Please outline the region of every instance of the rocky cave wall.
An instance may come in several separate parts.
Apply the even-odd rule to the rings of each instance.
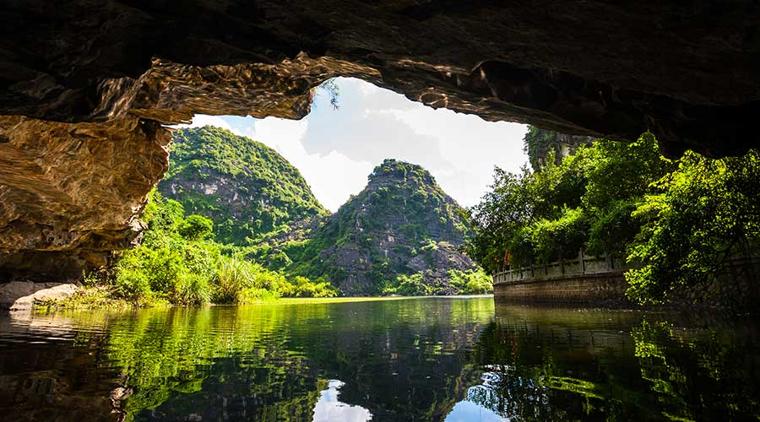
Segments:
[[[0,10],[0,279],[27,277],[52,278],[78,275],[83,267],[102,265],[109,251],[127,246],[140,233],[137,219],[146,195],[166,170],[168,131],[162,125],[189,121],[194,113],[300,118],[308,114],[312,88],[328,78],[342,75],[362,78],[432,106],[480,115],[483,119],[525,122],[566,133],[631,140],[647,129],[656,134],[665,153],[676,156],[688,148],[713,156],[739,153],[759,144],[753,124],[760,111],[760,5],[752,1],[635,2],[571,1],[506,2],[493,0],[455,1],[299,1],[187,0],[182,2],[125,0],[7,1]]]

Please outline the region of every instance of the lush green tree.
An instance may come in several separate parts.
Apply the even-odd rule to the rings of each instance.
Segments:
[[[628,245],[640,230],[640,219],[633,216],[633,212],[641,202],[641,198],[615,199],[604,208],[595,210],[591,215],[588,236],[588,241],[586,247],[589,252],[600,255],[606,253],[620,256],[624,256]]]
[[[493,187],[473,210],[476,235],[468,245],[471,256],[490,272],[498,271],[508,263],[517,266],[546,262],[574,256],[581,247],[593,253],[626,256],[632,268],[625,274],[630,284],[628,295],[641,302],[660,302],[668,299],[670,293],[680,286],[694,286],[715,279],[727,271],[728,262],[736,257],[757,256],[760,239],[760,164],[756,150],[744,156],[714,160],[690,152],[676,162],[661,157],[654,137],[646,132],[635,142],[596,141],[559,161],[549,158],[535,171],[524,170],[518,176],[497,169]]]
[[[579,149],[573,159],[582,162],[583,172],[587,181],[582,197],[584,208],[593,211],[605,209],[617,201],[633,198],[643,198],[645,194],[652,193],[651,184],[676,168],[673,162],[661,156],[656,140],[652,134],[647,132],[635,141],[629,143],[609,141],[597,141],[591,147]]]
[[[658,193],[649,196],[634,212],[634,216],[643,219],[645,223],[632,245],[628,259],[636,267],[625,274],[630,285],[629,296],[643,302],[662,302],[677,286],[693,286],[715,278],[725,271],[729,260],[736,257],[755,255],[760,251],[760,155],[755,149],[744,156],[714,160],[688,152],[680,161],[678,169],[657,182]]]
[[[654,192],[652,183],[675,169],[675,163],[661,156],[654,136],[645,132],[638,140],[628,143],[606,141],[594,143],[592,147],[579,149],[576,160],[581,161],[587,182],[582,198],[582,204],[591,224],[587,248],[593,253],[599,254],[608,253],[621,256],[625,255],[627,246],[639,230],[641,221],[631,215],[633,211],[644,199],[644,195]]]
[[[660,156],[653,135],[646,133],[635,142],[627,143],[599,141],[577,147],[574,154],[555,161],[553,149],[549,148],[546,161],[533,172],[526,168],[518,175],[496,169],[493,187],[473,210],[476,235],[468,244],[468,253],[490,272],[498,271],[508,265],[521,266],[546,263],[563,258],[574,258],[582,247],[598,254],[610,253],[624,256],[626,246],[639,231],[640,221],[632,216],[632,212],[643,199],[645,194],[653,191],[651,183],[666,174],[674,165]]]
[[[410,275],[404,274],[399,275],[395,278],[394,282],[384,288],[382,293],[389,295],[398,294],[396,295],[411,296],[426,296],[433,295],[434,291],[432,287],[424,282],[424,273],[418,272]]]
[[[550,158],[539,171],[532,171],[526,167],[519,175],[496,168],[492,188],[471,211],[473,216],[475,235],[468,243],[466,248],[470,256],[488,271],[493,273],[510,265],[527,265],[533,262],[543,262],[561,257],[575,256],[583,242],[578,240],[573,230],[577,229],[586,232],[586,221],[580,208],[587,181],[584,172],[584,162],[576,156],[570,156],[557,163],[550,152]]]
[[[530,174],[528,168],[523,168],[522,174],[518,175],[507,172],[497,167],[494,173],[494,181],[490,189],[476,206],[472,210],[475,233],[468,241],[466,246],[468,254],[479,263],[483,268],[492,273],[500,270],[504,267],[509,244],[516,241],[518,231],[531,219],[533,198],[529,195],[526,185],[526,181]]]
[[[532,247],[533,259],[536,263],[545,264],[559,259],[577,256],[578,251],[583,248],[587,237],[587,224],[583,210],[579,208],[565,208],[560,216],[555,219],[542,219],[526,227],[527,231],[523,236],[529,236]],[[530,262],[520,262],[521,266]]]
[[[187,217],[178,228],[178,230],[181,236],[188,240],[198,240],[207,239],[213,236],[213,223],[211,219],[203,216],[194,214]]]
[[[451,285],[458,290],[458,294],[484,294],[493,292],[493,287],[492,278],[481,269],[477,270],[468,271],[454,270],[449,270],[449,276],[451,280]]]

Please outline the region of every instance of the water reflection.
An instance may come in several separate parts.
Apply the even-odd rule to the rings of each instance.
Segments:
[[[499,412],[502,399],[494,388],[499,383],[501,376],[496,372],[486,371],[481,377],[481,384],[468,388],[466,395],[464,400],[457,403],[445,419],[446,422],[473,421],[481,421],[485,422],[506,420]]]
[[[484,330],[475,348],[474,358],[486,370],[479,394],[473,394],[472,400],[504,417],[533,420],[602,419],[643,420],[738,420],[757,419],[759,414],[760,356],[756,322],[748,321],[724,321],[672,315],[512,307],[497,308],[495,321]]]
[[[152,309],[122,313],[70,313],[22,319],[0,318],[0,413],[10,420],[128,420],[407,421],[577,420],[582,419],[655,420],[755,419],[760,413],[760,356],[757,326],[753,321],[726,322],[637,312],[496,307],[490,298],[460,299],[435,298],[359,303],[214,307],[195,309]]]

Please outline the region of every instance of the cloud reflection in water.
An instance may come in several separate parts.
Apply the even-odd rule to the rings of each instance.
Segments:
[[[338,390],[346,384],[338,380],[330,380],[328,383],[328,388],[320,392],[320,397],[314,408],[313,422],[363,422],[372,420],[372,414],[366,409],[360,406],[350,405],[339,401],[338,397],[340,393]]]

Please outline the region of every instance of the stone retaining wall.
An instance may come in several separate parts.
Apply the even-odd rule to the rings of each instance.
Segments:
[[[542,279],[525,277],[521,280],[512,272],[511,276],[518,279],[514,281],[495,281],[494,286],[494,297],[497,302],[528,303],[579,304],[595,306],[627,307],[636,306],[625,298],[625,291],[628,286],[624,278],[624,270],[619,270],[593,274],[569,274]],[[680,307],[720,308],[732,311],[758,313],[757,305],[760,301],[760,257],[734,259],[727,264],[724,272],[717,277],[692,286],[679,286],[669,293],[666,305]],[[544,275],[539,271],[539,277]]]
[[[552,279],[505,283],[498,283],[494,285],[494,299],[501,302],[546,303],[579,303],[591,305],[619,306],[629,304],[625,297],[625,290],[627,286],[622,271],[600,274],[578,275]]]

